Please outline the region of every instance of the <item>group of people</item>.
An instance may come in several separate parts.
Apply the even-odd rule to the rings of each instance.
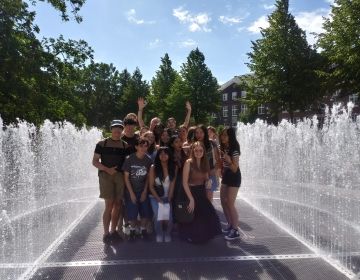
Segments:
[[[134,239],[139,235],[144,238],[148,236],[150,229],[155,228],[156,242],[170,242],[172,238],[172,232],[175,225],[181,239],[194,243],[203,243],[222,233],[227,240],[240,239],[238,216],[235,206],[235,201],[241,182],[241,175],[239,166],[240,147],[233,127],[226,127],[222,130],[217,139],[216,130],[212,127],[207,127],[203,125],[189,126],[191,114],[191,103],[186,102],[187,113],[184,123],[177,127],[175,118],[169,118],[165,126],[157,116],[152,119],[149,126],[145,126],[142,116],[146,104],[143,98],[138,98],[138,114],[130,113],[122,120],[113,120],[110,125],[111,136],[97,143],[93,158],[93,165],[98,169],[100,196],[105,202],[105,208],[103,214],[103,226],[104,230],[103,241],[106,245],[119,240],[123,237],[123,229],[129,224],[129,238]],[[186,208],[189,213],[193,213],[193,219],[189,222],[180,222],[175,215],[174,207],[176,200],[187,200]],[[219,218],[212,203],[214,192],[220,187],[221,204],[228,224],[225,228],[221,228]]]

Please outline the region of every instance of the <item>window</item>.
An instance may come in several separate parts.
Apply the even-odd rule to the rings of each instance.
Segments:
[[[246,98],[246,93],[247,95],[246,91],[241,91],[241,98]]]
[[[265,107],[262,103],[258,108],[258,114],[260,115],[265,114]]]
[[[238,106],[236,105],[232,105],[232,116],[237,116],[238,114]]]
[[[237,100],[237,92],[232,92],[232,100]]]
[[[246,113],[247,109],[247,104],[241,104],[241,113]]]
[[[237,126],[237,117],[232,117],[232,125],[233,127]]]
[[[223,106],[223,117],[228,117],[228,107],[227,106]]]
[[[349,95],[349,102],[351,102],[355,104],[359,103],[358,102],[358,94],[351,94],[353,95]]]
[[[228,99],[228,93],[224,93],[223,96],[223,101],[227,101]]]

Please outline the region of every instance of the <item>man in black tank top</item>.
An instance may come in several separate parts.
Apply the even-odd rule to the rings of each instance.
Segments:
[[[94,154],[92,164],[99,169],[99,176],[100,198],[105,199],[105,209],[103,215],[103,221],[104,231],[103,242],[107,244],[111,242],[119,240],[121,238],[116,229],[117,224],[120,216],[122,216],[122,201],[125,187],[123,173],[121,168],[125,158],[129,152],[127,143],[120,139],[121,137],[124,126],[122,120],[113,120],[111,123],[111,137],[105,139],[97,143]]]

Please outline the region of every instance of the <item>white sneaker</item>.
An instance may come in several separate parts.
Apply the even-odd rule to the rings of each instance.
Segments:
[[[171,242],[172,239],[170,234],[166,233],[165,236],[164,240],[166,241],[164,242]]]
[[[156,242],[160,242],[158,243],[163,242],[163,236],[159,234],[157,234],[156,237]]]

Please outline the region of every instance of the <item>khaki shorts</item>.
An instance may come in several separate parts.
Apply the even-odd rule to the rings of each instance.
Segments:
[[[124,182],[124,178],[123,173],[119,172],[115,173],[116,174],[111,175],[103,171],[100,171],[98,177],[99,175],[99,180],[100,196],[98,197],[105,199],[123,199],[125,183]]]

